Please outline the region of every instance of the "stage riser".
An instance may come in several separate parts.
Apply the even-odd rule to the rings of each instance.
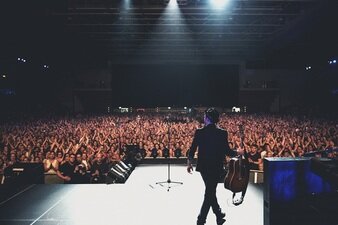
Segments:
[[[145,158],[140,161],[139,164],[168,164],[170,161],[170,164],[182,164],[182,165],[187,163],[187,159],[186,157],[178,158],[167,158],[160,157],[156,158]]]

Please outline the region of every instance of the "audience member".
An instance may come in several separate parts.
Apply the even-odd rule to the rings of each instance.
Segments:
[[[76,168],[75,161],[75,154],[73,153],[71,153],[69,157],[69,161],[67,161],[63,164],[62,164],[57,172],[58,177],[59,177],[63,180],[65,184],[72,184],[76,183],[74,177],[75,179],[75,166]]]

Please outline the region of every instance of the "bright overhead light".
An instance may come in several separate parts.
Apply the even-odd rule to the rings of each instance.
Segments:
[[[210,0],[211,5],[212,4],[215,9],[222,9],[226,6],[229,1],[230,0]]]
[[[167,5],[167,8],[172,10],[174,9],[178,9],[178,5],[181,4],[176,0],[172,0],[168,1],[170,0],[165,0],[166,3],[163,4]]]

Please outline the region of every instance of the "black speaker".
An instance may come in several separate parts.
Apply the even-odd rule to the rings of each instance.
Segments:
[[[126,153],[125,151],[126,156],[125,159],[125,163],[130,164],[134,166],[135,166],[142,160],[142,156],[139,147],[136,145],[127,145],[126,148]]]
[[[128,171],[123,168],[120,164],[116,164],[112,167],[124,175],[125,178],[127,179],[129,175]]]
[[[43,184],[44,182],[44,170],[43,163],[16,163],[11,166],[7,167],[4,172],[4,183],[7,184],[17,185],[28,184]]]
[[[132,169],[132,168],[131,164],[130,166],[126,164],[122,161],[119,161],[118,164],[119,165],[123,168],[130,173]]]
[[[106,182],[106,183],[110,184],[111,183],[125,183],[126,179],[126,178],[123,173],[122,173],[115,168],[116,167],[111,167],[107,175]]]

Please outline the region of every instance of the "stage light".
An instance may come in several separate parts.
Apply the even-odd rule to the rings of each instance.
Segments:
[[[42,66],[47,69],[50,67],[47,65]]]
[[[330,60],[327,62],[331,65],[332,64],[336,64],[337,62],[335,58],[334,60]]]
[[[168,107],[169,111],[171,108],[172,107]]]
[[[184,107],[185,111],[187,108],[188,107]]]
[[[313,68],[310,66],[308,66],[307,65],[306,70],[311,70]]]
[[[232,112],[238,113],[241,112],[240,107],[233,106],[235,107],[232,108]]]
[[[23,58],[17,58],[17,60],[22,62],[26,62],[27,61]]]
[[[6,75],[2,75],[3,78],[6,78]]]
[[[164,0],[164,3],[163,4],[167,6],[166,9],[174,10],[179,8],[177,7],[180,5],[185,5],[183,1],[182,3],[181,0]]]
[[[213,6],[214,8],[219,9],[223,9],[225,7],[229,0],[210,0],[210,2]]]

